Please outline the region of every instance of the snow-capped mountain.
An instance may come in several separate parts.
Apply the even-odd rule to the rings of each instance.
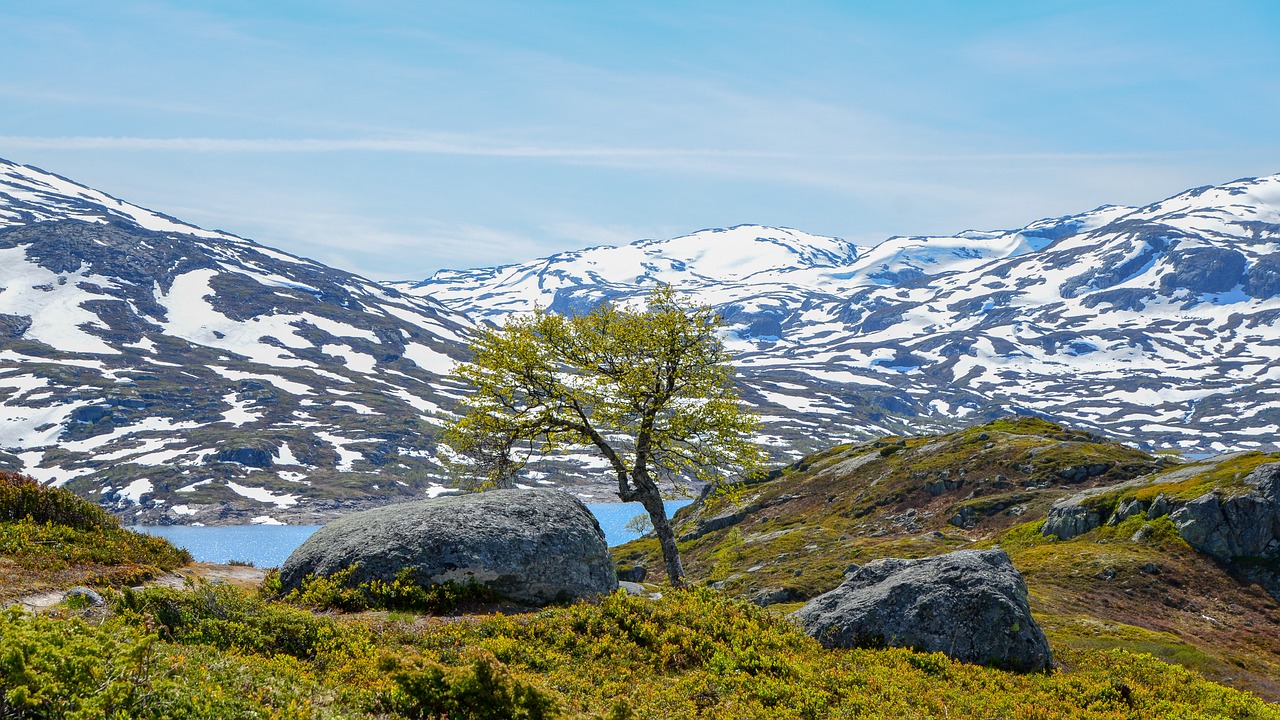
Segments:
[[[1201,188],[1141,208],[1106,206],[1082,214],[1037,221],[1015,231],[966,232],[950,237],[895,237],[870,247],[787,229],[746,226],[565,253],[523,264],[441,273],[421,283],[381,284],[224,233],[196,228],[37,169],[0,162],[0,469],[16,469],[67,487],[145,522],[295,522],[446,489],[433,435],[442,415],[466,391],[446,378],[476,322],[495,322],[539,304],[565,313],[640,297],[658,282],[670,283],[723,314],[746,398],[765,415],[765,438],[780,459],[868,435],[941,430],[1014,411],[1033,411],[1130,441],[1197,452],[1276,446],[1280,406],[1280,175]],[[611,495],[591,457],[549,465],[528,481],[569,486],[603,500]]]
[[[280,516],[349,508],[442,487],[432,439],[439,409],[459,392],[442,379],[462,352],[470,321],[430,299],[410,297],[372,281],[227,234],[201,230],[36,169],[0,161],[0,466],[59,484],[146,521],[273,521]]]
[[[499,268],[442,272],[421,283],[400,286],[408,292],[436,298],[455,310],[490,322],[538,304],[564,312],[641,295],[656,282],[671,283],[697,300],[717,307],[726,320],[748,399],[761,406],[770,438],[784,455],[870,434],[941,429],[1013,411],[1034,411],[1136,442],[1202,452],[1273,445],[1280,424],[1280,244],[1280,175],[1196,189],[1142,208],[1106,206],[1078,215],[1042,220],[1010,232],[964,232],[954,237],[894,237],[870,248],[782,229],[747,226],[613,248],[596,248]]]

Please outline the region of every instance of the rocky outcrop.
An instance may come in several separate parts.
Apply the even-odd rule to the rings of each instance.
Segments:
[[[1067,540],[1090,531],[1102,525],[1105,519],[1103,511],[1087,502],[1105,489],[1092,489],[1056,501],[1049,509],[1042,530],[1042,536],[1055,536],[1060,540]]]
[[[1002,549],[982,551],[967,550],[917,560],[883,559],[850,570],[841,586],[812,600],[792,615],[804,629],[827,647],[858,647],[893,646],[944,653],[957,660],[1023,671],[1045,670],[1053,663],[1048,641],[1030,614],[1025,583]]]
[[[1190,501],[1173,499],[1161,493],[1147,503],[1132,497],[1122,498],[1112,512],[1093,499],[1102,494],[1116,491],[1117,487],[1092,489],[1057,501],[1049,510],[1042,531],[1043,535],[1068,540],[1103,525],[1115,526],[1133,516],[1142,515],[1151,520],[1168,515],[1182,539],[1194,548],[1225,562],[1238,557],[1258,557],[1280,553],[1280,463],[1269,463],[1258,467],[1240,481],[1240,487],[1216,488]],[[1169,484],[1188,479],[1207,471],[1205,466],[1196,465],[1166,473],[1159,478],[1159,482]]]
[[[407,567],[419,584],[474,581],[485,584],[513,600],[534,605],[589,597],[614,591],[619,586],[603,533],[591,512],[573,496],[559,491],[541,490],[502,490],[400,504],[348,515],[318,530],[286,560],[279,575],[285,591],[298,587],[307,575],[326,576],[358,563],[351,582],[362,583],[377,579],[389,581]]]
[[[1280,487],[1280,462],[1260,466],[1243,480],[1244,485],[1251,489],[1246,493],[1228,496],[1218,491],[1209,492],[1187,503],[1170,513],[1170,518],[1183,539],[1193,547],[1220,560],[1227,561],[1237,557],[1255,557],[1280,552],[1280,497],[1277,492]]]
[[[243,446],[224,449],[215,454],[212,459],[217,462],[238,463],[249,467],[264,468],[270,468],[273,464],[273,455],[269,450],[256,447]]]
[[[1120,502],[1115,511],[1107,521],[1106,525],[1111,526],[1115,526],[1133,516],[1145,513],[1146,510],[1141,502],[1135,498],[1126,500]]]
[[[1265,299],[1280,295],[1280,253],[1271,253],[1258,258],[1248,270],[1244,287],[1245,292],[1254,298]]]

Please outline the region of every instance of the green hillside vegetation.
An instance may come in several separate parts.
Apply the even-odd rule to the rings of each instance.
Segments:
[[[469,614],[442,616],[396,611],[339,612],[333,606],[368,607],[367,599],[352,605],[338,582],[317,585],[285,602],[273,598],[271,580],[257,591],[216,583],[132,590],[113,572],[185,562],[185,555],[164,543],[122,530],[91,505],[68,494],[9,477],[0,497],[0,528],[36,527],[58,542],[2,546],[0,563],[23,571],[27,584],[63,588],[86,577],[67,573],[91,567],[109,600],[106,609],[62,605],[42,614],[0,610],[0,717],[11,718],[603,718],[1046,718],[1280,718],[1280,708],[1257,696],[1207,680],[1197,671],[1220,658],[1176,633],[1104,618],[1086,607],[1091,573],[1129,528],[1101,528],[1095,538],[1063,543],[1041,537],[1034,522],[1007,522],[998,510],[965,529],[951,526],[950,535],[999,537],[1033,584],[1033,596],[1062,667],[1051,672],[1025,675],[953,662],[944,656],[899,649],[825,650],[776,611],[732,597],[750,588],[740,582],[727,592],[708,587],[666,592],[658,601],[617,594],[588,603],[506,614],[467,604]],[[1057,451],[1076,459],[1082,444],[1097,445],[1115,466],[1099,473],[1121,479],[1155,462],[1119,447],[1068,438]],[[1185,577],[1187,586],[1217,578],[1178,575],[1194,555],[1163,527],[1148,542],[1164,555],[1162,577]],[[876,543],[909,546],[902,538],[878,534],[893,505],[871,503],[872,510],[856,518]],[[803,478],[817,466],[830,468],[847,448],[752,487],[754,493]],[[914,440],[869,447],[888,468],[929,443]],[[739,573],[740,556],[712,545],[726,578]],[[1037,467],[1007,482],[1040,485],[1051,469]],[[1120,583],[1142,569],[1107,555]],[[1273,634],[1275,616],[1253,615],[1254,635]],[[415,589],[393,584],[382,595],[416,598]],[[1034,433],[1013,441],[1033,449],[1049,443]],[[882,472],[884,487],[910,485]],[[736,525],[700,535],[728,537]],[[959,546],[960,539],[947,536],[935,546]],[[742,548],[752,535],[737,529]],[[991,497],[1017,491],[995,487]],[[1236,622],[1235,635],[1251,634]]]
[[[1018,417],[940,436],[884,439],[875,442],[838,447],[807,458],[730,496],[707,498],[680,511],[674,521],[690,578],[737,597],[775,603],[782,612],[840,584],[846,567],[883,557],[922,557],[969,547],[1003,547],[1027,581],[1033,611],[1059,657],[1075,649],[1133,648],[1185,666],[1214,679],[1280,700],[1280,604],[1260,587],[1241,578],[1238,568],[1223,566],[1185,544],[1166,517],[1148,522],[1140,516],[1063,541],[1040,534],[1045,514],[1053,501],[1093,487],[1104,515],[1129,496],[1149,500],[1162,491],[1169,497],[1192,498],[1216,488],[1228,494],[1240,490],[1242,476],[1275,457],[1254,453],[1182,465],[1038,419]],[[613,549],[619,567],[655,565],[653,541],[642,539]],[[1133,540],[1144,524],[1143,539]]]
[[[33,592],[64,589],[77,585],[106,587],[134,585],[164,572],[191,563],[191,556],[162,539],[123,529],[116,520],[100,508],[65,489],[40,487],[34,480],[17,474],[0,472],[0,601],[8,601]]]
[[[6,689],[0,715],[7,717],[275,718],[817,718],[838,717],[899,718],[1280,718],[1280,709],[1148,655],[1118,650],[1065,650],[1059,654],[1069,670],[1023,675],[956,663],[943,656],[896,649],[826,651],[778,615],[705,588],[672,592],[658,602],[616,594],[601,600],[525,614],[442,619],[401,615],[318,615],[227,586],[209,585],[185,590],[159,588],[116,594],[106,619],[80,617],[68,608],[55,615],[0,614],[0,687]]]

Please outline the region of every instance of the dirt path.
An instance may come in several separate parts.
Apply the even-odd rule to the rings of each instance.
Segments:
[[[197,562],[145,582],[143,586],[158,586],[174,588],[180,588],[201,582],[225,582],[232,585],[245,588],[253,588],[260,584],[266,575],[266,570],[249,566]],[[16,604],[31,612],[38,612],[51,608],[62,601],[65,590],[29,594],[6,604],[11,605]]]

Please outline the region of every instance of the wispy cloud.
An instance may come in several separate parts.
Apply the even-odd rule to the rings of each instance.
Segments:
[[[285,139],[281,138],[247,139],[197,137],[160,138],[88,136],[0,136],[0,145],[22,149],[63,150],[125,150],[224,153],[298,153],[377,152],[474,156],[487,157],[574,159],[671,157],[748,158],[782,158],[789,154],[761,151],[658,147],[585,147],[518,145],[430,139],[323,139],[315,138]]]
[[[309,154],[357,152],[446,155],[507,158],[541,158],[574,161],[588,160],[700,159],[800,159],[817,156],[812,153],[733,149],[662,147],[560,146],[550,145],[504,144],[476,139],[261,138],[257,139],[198,137],[159,138],[122,136],[0,136],[0,146],[21,149],[62,150],[162,151],[210,153]],[[1012,162],[1142,160],[1159,160],[1209,154],[1210,149],[1142,152],[1016,152],[922,153],[825,153],[820,156],[826,160],[877,162]]]

